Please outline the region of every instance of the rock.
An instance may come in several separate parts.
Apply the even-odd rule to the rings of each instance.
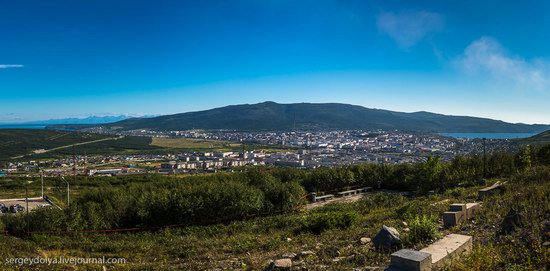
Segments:
[[[309,251],[304,251],[300,252],[299,256],[302,258],[305,258],[311,256],[315,256],[315,253],[312,251],[307,250]]]
[[[404,228],[403,231],[406,232],[410,232],[410,228]]]
[[[291,259],[295,258],[297,255],[296,253],[286,253],[282,255],[282,258],[286,258]]]
[[[401,244],[400,234],[399,233],[395,228],[386,226],[387,225],[383,225],[381,229],[378,233],[374,238],[373,241],[374,244],[377,249],[387,249],[385,250],[391,249]]]
[[[290,238],[286,238],[286,240],[287,242],[291,242],[293,240]]]
[[[402,221],[402,223],[404,227],[408,227],[408,223],[404,221]]]
[[[360,240],[360,243],[363,245],[370,244],[371,240],[371,239],[366,237],[362,237]]]
[[[503,234],[508,234],[514,232],[523,225],[523,215],[513,209],[510,209],[510,210],[506,216],[502,221],[500,225],[500,233]]]
[[[292,266],[292,261],[289,259],[277,259],[269,264],[269,266],[264,270],[266,271],[285,270],[291,270]]]

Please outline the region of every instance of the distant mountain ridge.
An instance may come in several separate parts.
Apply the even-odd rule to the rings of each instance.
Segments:
[[[104,124],[116,122],[131,118],[135,118],[127,115],[114,115],[112,116],[91,116],[83,118],[74,118],[56,119],[44,120],[25,122],[20,124],[35,125],[41,124],[44,125],[67,124]],[[154,117],[152,116],[143,116],[146,117]]]
[[[355,105],[332,103],[306,103],[280,104],[273,102],[264,102],[256,104],[233,105],[201,111],[159,116],[151,118],[132,118],[101,126],[106,128],[126,130],[146,129],[162,131],[200,129],[209,130],[237,130],[242,131],[311,130],[352,129],[361,129],[365,130],[380,129],[388,130],[392,129],[429,132],[502,133],[538,133],[550,129],[550,125],[543,125],[515,124],[491,119],[463,116],[452,116],[426,112],[405,113],[379,109],[372,109]]]

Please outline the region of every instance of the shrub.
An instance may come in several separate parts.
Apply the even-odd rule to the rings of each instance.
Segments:
[[[362,200],[358,202],[359,206],[363,207],[367,210],[378,208],[386,208],[399,206],[403,204],[403,203],[407,201],[405,197],[399,194],[383,193],[373,193],[375,194],[365,196]]]
[[[307,221],[304,223],[303,230],[314,233],[315,234],[319,234],[324,231],[334,229],[342,229],[349,228],[355,221],[358,215],[354,212],[332,211],[330,212],[320,213],[316,213],[307,218]]]
[[[419,215],[421,216],[416,216],[408,221],[408,225],[410,229],[410,233],[406,236],[405,241],[410,245],[416,245],[424,243],[428,241],[437,239],[441,236],[438,230],[438,225],[433,217],[428,216],[424,215]]]

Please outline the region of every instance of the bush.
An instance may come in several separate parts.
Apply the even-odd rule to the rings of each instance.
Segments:
[[[432,217],[424,215],[416,216],[408,221],[408,225],[410,229],[409,234],[405,237],[405,242],[412,246],[424,243],[428,241],[434,240],[440,238],[441,235],[438,231],[438,225],[435,219]]]
[[[326,230],[337,229],[342,229],[349,228],[355,221],[358,215],[354,212],[332,211],[330,212],[320,213],[316,213],[307,218],[308,219],[304,224],[302,230],[310,232],[315,234],[319,234]]]

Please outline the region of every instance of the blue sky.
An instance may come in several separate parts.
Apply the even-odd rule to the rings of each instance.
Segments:
[[[550,2],[542,0],[525,1],[470,1],[436,0],[432,1],[288,0],[211,0],[191,1],[91,0],[85,1],[53,0],[0,0],[0,123],[19,122],[29,120],[97,115],[126,114],[134,115],[175,113],[200,110],[231,104],[254,103],[268,100],[285,103],[298,102],[339,102],[407,112],[428,111],[449,114],[488,117],[512,122],[550,123],[550,23]]]

